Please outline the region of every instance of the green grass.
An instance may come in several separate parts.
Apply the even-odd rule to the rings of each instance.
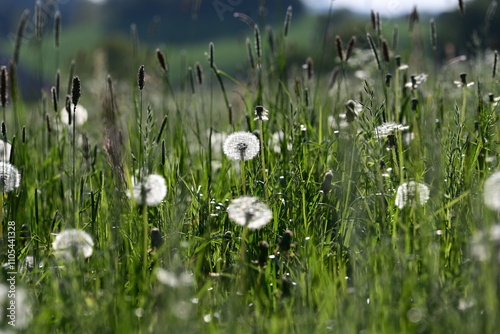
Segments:
[[[215,40],[215,62],[224,86],[220,85],[203,54],[209,46],[190,49],[184,68],[176,68],[177,60],[171,60],[172,72],[187,73],[187,67],[199,60],[204,69],[204,83],[194,82],[194,94],[187,79],[182,87],[178,80],[161,71],[150,49],[134,60],[129,53],[122,56],[146,67],[146,85],[141,94],[136,85],[138,65],[132,68],[126,80],[112,80],[113,95],[106,80],[106,67],[97,73],[77,62],[75,75],[82,77],[82,104],[89,110],[89,121],[77,130],[76,148],[72,144],[72,132],[58,123],[49,94],[33,104],[10,98],[6,111],[7,141],[14,145],[11,161],[22,173],[21,187],[3,196],[3,228],[12,220],[16,223],[17,290],[23,289],[31,306],[19,306],[17,313],[29,312],[33,319],[19,331],[29,333],[391,333],[494,333],[499,324],[499,265],[495,255],[482,262],[471,255],[472,237],[496,223],[499,216],[483,205],[483,181],[498,168],[499,140],[497,109],[487,101],[487,93],[499,94],[489,54],[444,67],[412,63],[404,50],[391,50],[391,61],[378,70],[373,57],[361,57],[370,50],[356,49],[352,59],[342,65],[337,81],[330,88],[328,75],[319,74],[308,80],[302,69],[287,63],[287,53],[293,44],[294,27],[287,40],[278,29],[275,55],[265,47],[260,70],[247,68],[245,43],[228,40],[221,48]],[[269,120],[263,123],[264,155],[245,162],[244,170],[222,154],[218,134],[259,129],[252,110],[260,104],[270,111]],[[230,221],[225,211],[231,200],[243,195],[241,172],[245,172],[246,192],[268,203],[274,219],[262,229],[247,231]],[[91,258],[62,264],[53,254],[53,235],[68,228],[81,228],[92,236],[95,246]],[[129,197],[133,179],[153,173],[164,176],[168,191],[163,203],[153,207],[140,207]],[[424,205],[395,206],[397,186],[412,180],[429,185],[430,198]],[[389,137],[377,138],[375,130],[385,120],[408,125],[413,138],[408,143],[398,130]],[[331,116],[339,122],[349,98],[363,104],[362,112],[341,129],[331,127]],[[392,57],[401,53],[409,69],[400,71],[398,86],[385,87],[385,74],[398,71]],[[414,90],[403,87],[410,75],[427,71],[429,79]],[[144,227],[159,229],[164,244],[151,248],[149,233]],[[475,85],[462,90],[453,84],[464,71]],[[270,245],[265,267],[258,264],[262,239]],[[321,192],[324,174],[332,170],[331,192]],[[158,279],[158,269],[166,269],[175,277],[165,284]],[[237,59],[242,71],[233,77],[225,65]],[[72,54],[79,46],[63,40],[61,54]],[[234,124],[230,124],[222,87],[232,108]],[[293,234],[289,251],[282,239],[288,229]],[[7,244],[3,235],[2,262],[7,262]],[[48,71],[55,66],[44,56],[42,67]],[[415,44],[412,49],[431,56],[431,52]],[[25,266],[26,256],[34,256],[34,267]],[[67,74],[63,71],[61,91],[66,92]],[[366,73],[363,81],[353,75],[358,69]],[[277,131],[282,131],[281,139],[269,142]],[[167,56],[177,54],[177,48],[167,48]],[[61,66],[66,72],[70,65],[61,57]],[[37,51],[23,46],[21,54]],[[10,328],[4,316],[1,329]],[[264,160],[268,173],[261,171]],[[27,135],[22,139],[23,125]]]

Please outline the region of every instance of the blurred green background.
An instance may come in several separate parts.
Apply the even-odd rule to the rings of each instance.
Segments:
[[[205,55],[210,41],[214,42],[218,67],[233,76],[243,75],[248,68],[245,40],[249,37],[253,41],[253,31],[247,24],[232,15],[236,12],[243,13],[251,18],[259,25],[265,48],[276,47],[273,43],[273,34],[282,33],[287,6],[293,6],[293,18],[286,46],[287,64],[300,68],[308,56],[314,58],[316,73],[327,73],[336,65],[335,36],[340,34],[345,44],[353,34],[358,36],[357,48],[367,48],[366,40],[361,37],[371,28],[369,15],[363,15],[343,10],[335,10],[330,13],[314,13],[307,10],[299,0],[272,1],[140,0],[108,0],[101,4],[80,0],[42,0],[44,31],[42,43],[35,39],[34,0],[0,0],[0,65],[7,64],[12,55],[19,19],[25,9],[31,10],[21,52],[19,74],[24,97],[28,99],[38,98],[40,94],[36,80],[43,80],[50,87],[56,70],[60,68],[63,73],[74,59],[77,65],[76,71],[80,76],[95,75],[97,71],[104,71],[121,80],[135,76],[138,64],[155,64],[154,50],[159,47],[167,56],[172,81],[184,81],[185,69],[198,61],[203,65],[207,64]],[[481,50],[498,48],[500,27],[495,1],[485,0],[466,2],[466,20],[459,20],[460,13],[457,8],[449,12],[437,14],[419,13],[418,20],[422,45],[430,49],[429,21],[432,16],[436,21],[438,44],[433,60],[442,63],[457,55],[471,55]],[[398,27],[400,47],[408,44],[409,14],[388,19],[382,16],[382,34],[388,41],[392,40],[394,27]],[[54,14],[57,9],[62,13],[62,30],[60,51],[54,49]],[[139,48],[136,56],[132,51],[132,29],[137,31]],[[41,47],[44,66],[40,66],[39,52]]]

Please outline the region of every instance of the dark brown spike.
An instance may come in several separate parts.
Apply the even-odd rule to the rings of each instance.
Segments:
[[[54,18],[54,44],[56,48],[59,48],[60,44],[60,40],[61,24],[61,13],[58,9],[58,11],[56,11]]]
[[[309,56],[306,60],[306,67],[307,79],[310,80],[313,78],[314,74],[314,62],[312,58],[310,57]]]
[[[60,70],[58,69],[56,73],[55,81],[55,85],[56,97],[57,101],[59,101],[60,91]]]
[[[54,87],[51,88],[51,93],[53,108],[55,113],[57,114],[58,110],[58,106],[57,95],[56,88]]]
[[[195,65],[196,75],[197,81],[200,86],[203,82],[203,70],[201,64],[198,62],[197,61]]]
[[[384,62],[389,63],[390,59],[389,52],[389,48],[388,44],[386,40],[382,40],[382,45],[381,43],[382,49],[382,54]]]
[[[254,29],[255,41],[255,45],[257,58],[261,58],[262,54],[261,43],[261,38],[260,31],[258,25],[255,25]]]
[[[458,4],[460,12],[462,16],[465,15],[465,4],[463,0],[458,0]]]
[[[338,34],[335,38],[335,42],[338,58],[339,56],[340,61],[344,61],[344,57],[343,44],[341,39],[339,35]]]
[[[7,90],[8,82],[8,74],[6,66],[1,66],[0,69],[0,99],[2,108],[5,108],[7,103],[8,97],[8,88]]]
[[[346,53],[345,60],[347,62],[351,56],[354,50],[356,43],[356,37],[354,36],[353,35],[349,41]]]
[[[496,74],[497,66],[498,57],[498,53],[496,49],[494,52],[494,61],[493,65],[492,78],[495,78]]]
[[[23,13],[22,13],[17,32],[15,43],[14,51],[13,60],[15,64],[18,64],[19,58],[20,49],[24,35],[25,30],[28,18],[29,18],[30,11],[26,9]]]
[[[215,43],[211,42],[209,44],[209,60],[210,68],[214,68],[214,44]]]
[[[293,9],[291,5],[289,6],[288,6],[285,18],[284,25],[284,35],[285,37],[289,34],[288,33],[292,18],[292,15]]]
[[[373,53],[374,53],[375,58],[377,63],[378,69],[381,69],[381,66],[377,50],[374,42],[370,34],[368,33],[367,32],[366,36]]]
[[[71,95],[71,100],[74,106],[76,107],[81,96],[81,85],[80,80],[78,76],[74,76],[73,79]]]
[[[138,74],[138,84],[139,90],[143,91],[145,84],[145,74],[144,65],[142,65],[139,67]]]
[[[168,71],[168,67],[164,53],[158,48],[157,50],[156,48],[156,53],[158,61],[160,65],[160,66],[164,72],[166,72]]]

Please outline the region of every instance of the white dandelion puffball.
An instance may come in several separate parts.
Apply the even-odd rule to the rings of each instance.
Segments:
[[[63,260],[72,261],[76,259],[87,258],[91,256],[93,252],[94,243],[91,236],[83,230],[77,229],[69,229],[63,231],[56,236],[52,246],[56,257]]]
[[[223,150],[226,155],[229,159],[234,161],[247,160],[253,159],[258,153],[260,148],[260,143],[256,136],[249,132],[245,132],[241,131],[230,134],[225,141],[223,146]]]
[[[494,255],[499,264],[500,262],[500,224],[496,224],[490,227],[489,231],[480,231],[475,234],[471,241],[471,255],[475,258],[480,261],[487,261],[493,257]]]
[[[411,205],[415,206],[417,204],[422,206],[428,201],[429,197],[429,189],[427,185],[413,181],[409,181],[400,185],[397,190],[395,204],[398,208],[402,209],[406,206]]]
[[[484,183],[484,192],[483,194],[484,198],[484,202],[487,207],[500,213],[500,172],[496,172],[490,176]]]
[[[88,118],[88,110],[79,104],[77,104],[76,108],[76,112],[75,109],[74,104],[71,104],[72,122],[73,120],[73,115],[74,117],[76,122],[75,123],[76,126],[81,126],[86,123],[86,122]],[[64,124],[69,125],[69,118],[68,111],[64,107],[60,112],[60,119]]]
[[[233,200],[227,209],[229,219],[235,223],[242,226],[246,226],[251,229],[258,229],[269,223],[272,218],[272,212],[268,206],[264,203],[260,202],[258,198],[249,196],[245,196]]]
[[[409,126],[404,126],[400,124],[397,124],[393,122],[387,122],[379,126],[375,129],[375,133],[378,138],[382,138],[392,134],[397,131],[401,131],[409,129]]]
[[[11,144],[2,140],[0,140],[0,161],[9,161],[11,152]]]
[[[12,191],[20,186],[21,176],[19,172],[16,167],[9,163],[4,161],[0,161],[0,190],[5,193],[11,192]]]
[[[159,267],[156,271],[157,279],[162,283],[173,288],[179,287],[188,286],[192,285],[194,281],[192,274],[186,271],[178,274],[174,272],[169,271]]]
[[[161,176],[157,174],[150,174],[143,183],[139,183],[133,186],[133,197],[138,205],[156,206],[162,202],[165,197],[167,193],[167,189],[165,179]]]

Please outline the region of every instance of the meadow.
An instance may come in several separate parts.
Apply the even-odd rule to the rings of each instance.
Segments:
[[[56,14],[54,31],[38,29],[32,40],[13,46],[11,63],[1,64],[0,91],[2,110],[0,166],[2,240],[1,331],[5,333],[494,333],[500,324],[500,231],[497,224],[500,209],[499,150],[497,51],[478,49],[475,55],[439,60],[436,25],[410,18],[411,30],[401,27],[396,33],[374,13],[364,32],[353,33],[351,40],[324,40],[322,44],[335,43],[337,53],[303,60],[303,66],[286,62],[294,20],[289,9],[282,25],[266,30],[244,15],[238,16],[249,28],[242,71],[235,75],[226,72],[221,52],[213,42],[191,62],[170,63],[169,49],[142,46],[133,33],[131,39],[129,80],[115,80],[107,71],[110,60],[96,50],[90,68],[60,61],[63,48]],[[53,84],[41,87],[38,101],[23,101],[16,63],[27,51],[38,56],[40,83],[50,71]],[[314,72],[319,61],[332,64],[330,74]],[[32,16],[22,16],[17,40],[23,41],[23,26]],[[15,327],[8,307],[15,301]],[[399,38],[406,38],[410,45],[398,46]],[[171,70],[183,74],[172,79]]]

